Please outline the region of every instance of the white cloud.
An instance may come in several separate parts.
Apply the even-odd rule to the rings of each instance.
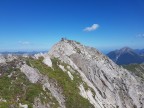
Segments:
[[[93,31],[99,28],[99,25],[97,24],[93,24],[91,27],[87,27],[83,30],[86,31],[88,32]]]
[[[30,45],[31,43],[27,41],[19,41],[18,43],[22,45]]]

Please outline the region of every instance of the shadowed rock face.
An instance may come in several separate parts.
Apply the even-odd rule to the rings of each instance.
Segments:
[[[144,106],[144,86],[143,82],[139,81],[140,79],[134,76],[128,71],[118,66],[112,61],[104,55],[95,49],[90,47],[84,46],[74,41],[68,40],[63,40],[58,43],[52,47],[52,49],[48,52],[48,56],[58,58],[63,62],[67,63],[68,64],[72,67],[79,72],[84,82],[86,82],[88,86],[89,86],[94,89],[95,95],[95,102],[98,104],[94,104],[96,108],[143,108]]]
[[[107,56],[117,64],[122,65],[123,65],[126,64],[124,65],[135,63],[143,63],[144,62],[144,58],[137,53],[136,52],[136,51],[130,48],[126,47],[123,48],[119,50],[112,51],[107,54]]]

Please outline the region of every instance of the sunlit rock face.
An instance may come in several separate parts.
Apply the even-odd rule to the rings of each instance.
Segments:
[[[18,58],[16,55],[8,54],[9,55],[4,55],[0,54],[0,63],[4,63],[3,64],[7,62],[10,62]]]
[[[49,56],[57,58],[64,62],[68,64],[72,67],[79,72],[84,82],[86,82],[88,86],[89,86],[94,89],[95,93],[95,98],[93,103],[97,103],[98,104],[94,104],[96,108],[143,108],[144,106],[144,86],[143,82],[140,82],[139,79],[134,76],[128,71],[118,66],[107,57],[94,48],[89,47],[82,45],[79,43],[74,41],[63,39],[63,40],[53,46],[51,50],[48,53]],[[84,97],[88,99],[88,97],[84,95]],[[82,86],[79,87],[82,89]]]
[[[127,70],[117,65],[111,60],[100,52],[94,48],[83,45],[75,41],[63,39],[61,41],[54,45],[48,53],[42,53],[31,56],[23,57],[12,55],[10,54],[6,56],[0,55],[0,91],[1,95],[0,100],[0,107],[10,107],[14,108],[20,107],[27,108],[31,107],[36,108],[144,108],[144,82],[141,77],[136,76]]]
[[[6,61],[7,60],[3,57],[4,56],[0,54],[0,63],[5,63]]]

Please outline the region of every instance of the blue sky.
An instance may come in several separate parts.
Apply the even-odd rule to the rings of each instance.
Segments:
[[[144,0],[0,0],[0,51],[7,51],[11,50],[15,51],[22,50],[48,50],[51,46],[57,42],[63,37],[81,42],[83,44],[94,47],[98,49],[103,51],[121,48],[121,47],[128,46],[134,48],[144,48]]]

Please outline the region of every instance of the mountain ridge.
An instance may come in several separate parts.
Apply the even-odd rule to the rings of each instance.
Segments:
[[[116,64],[106,56],[94,48],[83,45],[77,42],[72,40],[63,39],[57,43],[50,49],[48,53],[42,54],[37,54],[33,56],[21,57],[14,58],[13,56],[10,57],[14,59],[2,57],[6,60],[0,63],[1,67],[0,69],[4,71],[4,73],[1,73],[1,78],[6,77],[10,82],[6,85],[10,84],[11,86],[11,82],[16,82],[20,85],[22,85],[15,90],[22,92],[20,88],[26,89],[25,95],[21,95],[16,93],[10,89],[11,93],[15,93],[15,94],[16,101],[11,105],[11,100],[4,95],[1,94],[3,101],[1,101],[4,105],[11,106],[17,106],[21,107],[21,105],[26,105],[26,108],[30,107],[37,108],[41,107],[42,108],[85,108],[144,108],[144,83],[140,78],[133,75],[127,70],[121,67]],[[26,79],[27,83],[20,79],[14,74],[24,74],[20,76],[22,76]],[[3,93],[7,86],[5,85],[1,85],[4,89],[0,89],[0,93]],[[14,66],[14,70],[11,70],[10,66]],[[8,72],[4,69],[9,69],[10,67],[10,71]],[[38,92],[35,93],[31,87]],[[13,86],[17,86],[15,85],[12,83]],[[17,82],[17,79],[20,80]]]
[[[140,55],[137,53],[136,52],[134,49],[127,47],[123,47],[125,48],[122,48],[118,50],[112,51],[107,54],[107,56],[111,59],[116,63],[120,65],[128,64],[135,63],[143,63],[144,62],[144,58]]]
[[[52,48],[48,54],[55,57],[59,57],[59,59],[66,63],[69,63],[72,67],[77,69],[78,70],[79,70],[82,75],[82,77],[84,72],[85,77],[86,75],[87,77],[87,79],[83,78],[85,79],[85,81],[89,80],[93,82],[87,82],[93,89],[94,87],[92,86],[94,82],[94,85],[101,87],[100,88],[94,89],[96,93],[100,93],[102,98],[104,98],[105,96],[105,91],[102,90],[101,85],[97,85],[95,81],[99,80],[102,85],[109,85],[109,89],[111,90],[112,88],[111,84],[108,83],[110,82],[107,82],[107,77],[113,76],[112,79],[117,77],[117,74],[119,74],[115,71],[119,71],[122,75],[122,73],[126,75],[125,78],[127,78],[127,73],[129,76],[129,72],[121,68],[120,68],[109,59],[105,56],[93,48],[89,47],[86,47],[82,45],[76,44],[72,41],[73,42],[69,44],[69,41],[65,40],[63,41],[62,41]],[[100,73],[102,72],[103,74],[101,75],[105,78],[101,78],[104,80],[97,79],[94,78],[95,74],[102,74]],[[98,72],[98,73],[94,71],[96,66],[97,67],[102,71]],[[57,53],[57,48],[61,48],[59,51],[61,50],[62,51]],[[119,105],[117,106],[122,106],[123,108],[126,107],[122,105],[122,103]],[[103,99],[102,99],[105,104],[107,103],[108,106],[105,107],[110,107],[107,102],[105,103]],[[95,100],[99,102],[99,103],[100,104],[98,96],[97,99],[98,100]],[[88,66],[90,65],[94,65],[94,67],[92,66]],[[104,84],[103,81],[103,80],[106,81]],[[79,52],[77,53],[75,55],[75,52]],[[81,73],[81,69],[83,72],[83,73]],[[103,107],[100,105],[99,106],[99,107]],[[101,92],[99,91],[103,91],[103,93]],[[111,98],[108,99],[112,99],[112,96]],[[70,49],[72,50],[68,51]],[[115,97],[114,95],[113,99]],[[67,50],[64,49],[69,49]],[[80,51],[78,50],[81,49]],[[67,51],[66,53],[64,52]],[[62,54],[64,53],[65,55]],[[60,43],[60,47],[59,45]],[[71,47],[72,45],[73,47]],[[73,49],[71,48],[75,48]],[[105,73],[103,73],[104,71]],[[77,66],[79,67],[76,67]],[[85,67],[87,68],[84,68]]]

